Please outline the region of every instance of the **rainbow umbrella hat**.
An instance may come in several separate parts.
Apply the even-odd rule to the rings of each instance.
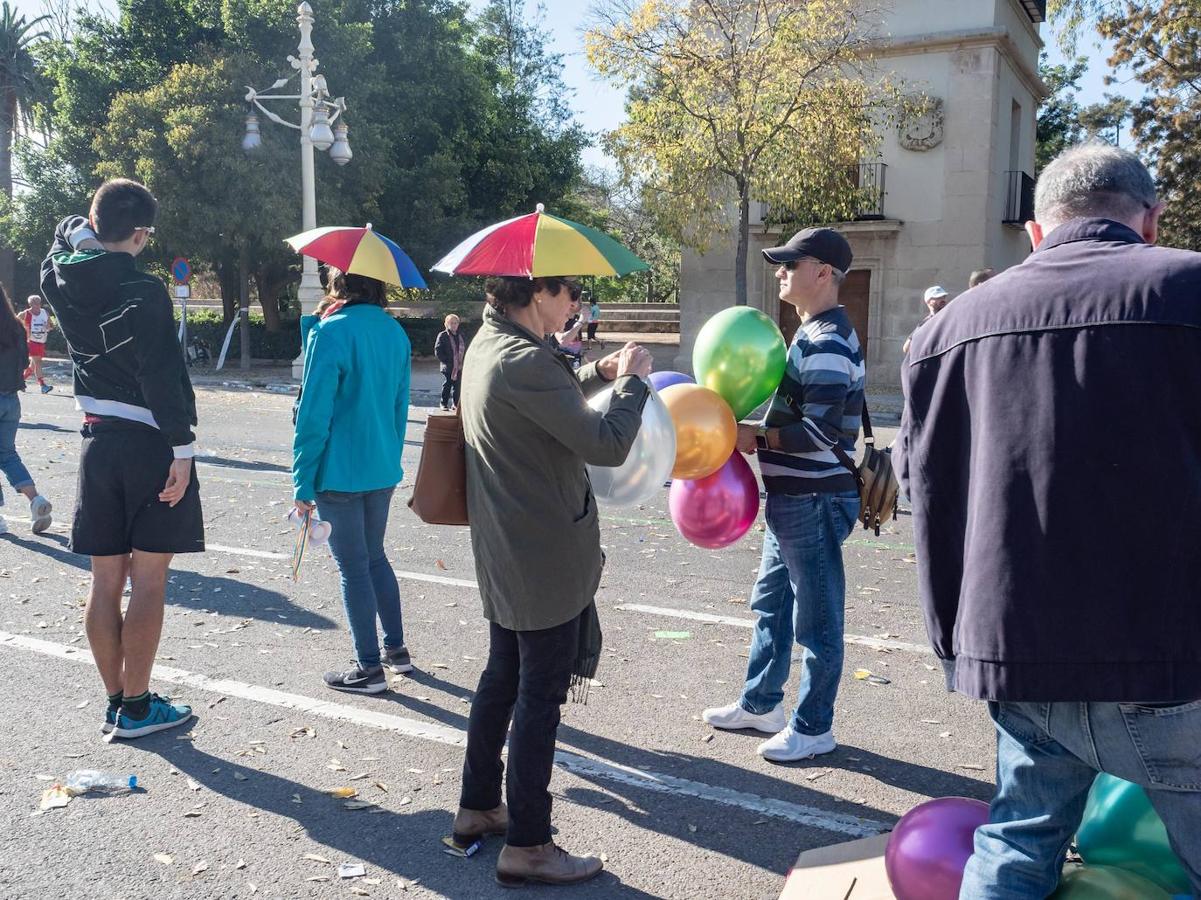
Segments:
[[[463,276],[493,276],[538,277],[581,275],[618,276],[648,269],[648,265],[608,235],[578,223],[547,214],[540,203],[534,213],[500,222],[473,234],[432,267],[434,271]]]
[[[373,230],[370,222],[364,227],[324,227],[313,229],[285,239],[296,252],[333,266],[345,272],[369,277],[406,288],[427,288],[424,279],[408,255],[394,242]]]

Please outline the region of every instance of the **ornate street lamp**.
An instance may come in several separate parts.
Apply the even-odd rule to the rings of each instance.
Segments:
[[[245,151],[252,152],[262,145],[257,110],[273,122],[299,131],[301,148],[302,231],[316,228],[314,149],[328,150],[335,164],[344,165],[352,158],[346,122],[338,119],[346,110],[345,98],[341,97],[331,99],[324,75],[316,74],[319,61],[315,58],[311,36],[314,19],[312,8],[308,2],[301,2],[297,8],[297,22],[301,33],[297,56],[288,56],[288,62],[299,75],[299,94],[279,95],[272,92],[287,85],[296,75],[278,79],[263,93],[247,85],[246,101],[252,105],[246,120],[246,132],[241,145]],[[311,313],[323,295],[315,259],[302,257],[302,275],[298,296],[302,313]],[[300,109],[300,125],[287,121],[264,106],[262,101],[297,101]],[[293,373],[300,377],[303,357],[293,362]]]

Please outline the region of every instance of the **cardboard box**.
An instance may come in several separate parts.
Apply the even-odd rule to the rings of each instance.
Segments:
[[[887,879],[884,856],[889,834],[877,836],[802,852],[788,877],[780,900],[895,900]]]

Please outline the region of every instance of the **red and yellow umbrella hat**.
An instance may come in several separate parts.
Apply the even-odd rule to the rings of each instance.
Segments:
[[[546,213],[541,203],[534,213],[500,222],[473,234],[433,266],[433,271],[462,276],[488,276],[541,277],[578,275],[617,276],[648,269],[648,265],[608,235],[584,225]]]

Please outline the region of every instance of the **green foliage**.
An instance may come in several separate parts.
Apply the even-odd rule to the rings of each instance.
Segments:
[[[1045,53],[1040,60],[1040,76],[1049,88],[1049,94],[1039,109],[1036,130],[1036,173],[1043,169],[1063,151],[1081,140],[1080,108],[1075,95],[1079,81],[1088,68],[1088,58],[1079,56],[1069,65],[1049,65]]]
[[[887,83],[873,81],[869,72],[871,27],[854,0],[716,0],[700,4],[681,0],[604,0],[585,39],[589,60],[604,78],[629,87],[628,121],[604,139],[628,182],[646,191],[670,232],[680,243],[702,249],[727,228],[730,203],[737,205],[738,243],[734,282],[737,302],[746,304],[746,264],[751,200],[761,200],[801,221],[850,219],[863,198],[847,167],[873,158],[879,139],[873,125],[896,111],[899,97]]]
[[[281,241],[301,229],[298,132],[262,119],[262,147],[251,156],[242,152],[247,84],[264,89],[276,76],[293,75],[285,59],[296,52],[295,0],[119,0],[116,19],[82,17],[68,41],[49,41],[38,55],[55,97],[44,108],[53,134],[48,148],[22,150],[21,170],[31,189],[0,210],[0,231],[33,262],[44,254],[55,219],[84,209],[87,197],[101,179],[121,174],[146,181],[161,202],[159,230],[146,258],[148,266],[163,265],[177,254],[216,274],[228,305],[237,297],[239,263],[244,255],[262,296],[271,298],[299,273],[299,261]],[[313,37],[321,69],[335,95],[345,95],[354,159],[341,169],[322,153],[315,159],[319,224],[374,224],[426,268],[463,237],[487,223],[532,209],[536,201],[554,205],[579,181],[579,155],[587,137],[570,119],[544,32],[525,20],[521,2],[494,3],[475,20],[457,0],[330,0],[319,5]],[[266,102],[284,119],[299,120],[295,104]],[[277,93],[295,93],[295,80]]]
[[[1106,103],[1089,112],[1093,124],[1104,131],[1118,126],[1128,110],[1138,151],[1154,169],[1161,196],[1167,204],[1160,226],[1160,243],[1201,251],[1201,146],[1196,139],[1201,119],[1201,0],[1056,0],[1049,8],[1061,30],[1062,42],[1071,43],[1087,28],[1095,29],[1095,34],[1113,43],[1113,52],[1107,62],[1111,68],[1128,68],[1148,93],[1129,107],[1122,98],[1108,97]]]

